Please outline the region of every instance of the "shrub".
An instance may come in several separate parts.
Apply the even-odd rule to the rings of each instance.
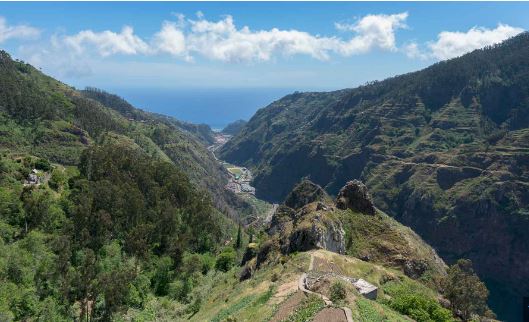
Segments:
[[[170,297],[177,300],[181,302],[187,302],[187,297],[190,292],[192,288],[191,282],[190,279],[185,279],[181,280],[177,280],[171,283],[170,283],[168,292]]]
[[[56,191],[58,191],[60,187],[66,183],[66,175],[59,169],[55,169],[52,173],[51,177],[48,182],[49,186]]]
[[[197,297],[193,302],[193,303],[189,305],[186,311],[192,315],[196,314],[200,309],[202,304],[202,299],[199,297]]]
[[[335,302],[346,299],[347,292],[345,287],[342,282],[336,281],[331,285],[330,290],[330,297],[331,301]]]
[[[220,271],[226,272],[231,269],[235,263],[236,254],[233,248],[225,248],[217,257],[215,265],[215,269],[219,270]]]
[[[41,159],[39,158],[35,163],[34,165],[36,169],[44,171],[48,171],[51,170],[51,165],[49,161],[45,159]]]
[[[171,281],[173,273],[171,269],[173,265],[172,261],[170,257],[165,256],[159,258],[155,264],[156,266],[154,274],[151,279],[151,284],[153,288],[156,295],[164,296],[168,294],[169,289],[169,285]]]
[[[440,304],[434,300],[415,294],[407,294],[393,299],[389,305],[390,307],[399,312],[406,315],[419,322],[446,322],[453,321],[450,311],[440,306]]]

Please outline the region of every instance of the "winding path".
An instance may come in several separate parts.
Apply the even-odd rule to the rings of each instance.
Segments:
[[[298,281],[298,289],[303,292],[307,294],[311,294],[315,295],[319,297],[324,301],[326,306],[329,307],[333,305],[333,302],[328,298],[325,295],[311,291],[306,288],[306,283],[307,273],[303,273],[300,277]],[[353,322],[352,315],[352,311],[347,307],[342,307],[338,309],[344,310],[343,311],[347,322]],[[312,253],[311,255],[309,267],[309,271],[313,271],[314,260],[314,256]]]

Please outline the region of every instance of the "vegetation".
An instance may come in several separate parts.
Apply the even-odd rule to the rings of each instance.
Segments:
[[[0,194],[0,320],[62,321],[119,320],[128,314],[146,319],[155,311],[175,319],[195,314],[202,306],[200,293],[213,278],[225,274],[215,269],[216,257],[221,254],[219,269],[228,270],[239,256],[230,245],[227,251],[221,251],[221,244],[236,237],[237,228],[230,216],[235,217],[236,209],[252,208],[234,195],[224,194],[225,173],[204,146],[207,129],[138,110],[119,97],[92,88],[80,92],[44,75],[28,64],[12,60],[3,50],[0,55]],[[29,173],[36,168],[38,181],[28,182]],[[242,228],[238,235],[241,243],[246,236]]]
[[[243,129],[247,122],[243,120],[237,120],[227,125],[222,131],[222,133],[230,135],[235,135],[237,134]]]
[[[360,179],[368,186],[378,207],[417,232],[437,249],[442,257],[452,259],[470,256],[480,276],[511,288],[519,297],[529,292],[529,274],[523,268],[529,257],[524,245],[529,244],[529,237],[522,232],[529,230],[529,189],[528,146],[529,110],[529,33],[525,32],[496,46],[477,50],[461,57],[435,64],[423,70],[368,84],[352,89],[321,93],[292,93],[258,111],[241,132],[220,149],[219,155],[222,159],[251,169],[255,177],[253,184],[257,190],[257,197],[272,202],[281,202],[302,178],[308,178],[334,195],[350,179]],[[499,255],[490,249],[510,249]]]
[[[384,291],[391,296],[391,299],[383,301],[383,302],[396,311],[406,315],[419,322],[446,322],[455,321],[450,311],[442,307],[437,300],[433,298],[430,294],[424,293],[417,289],[412,285],[408,283],[396,283],[392,282],[384,286]]]
[[[463,259],[461,259],[449,268],[447,277],[444,284],[444,291],[447,298],[450,301],[453,312],[461,317],[465,321],[471,320],[474,315],[491,315],[490,310],[487,305],[487,300],[489,293],[484,283],[480,281],[478,277],[473,270],[471,261]]]
[[[215,267],[216,269],[221,271],[226,272],[231,269],[234,265],[235,263],[236,255],[235,251],[231,248],[230,247],[226,247],[219,255],[215,263]]]
[[[1,212],[0,306],[7,320],[20,320],[37,317],[47,320],[69,320],[75,318],[82,320],[108,320],[128,307],[143,307],[151,295],[164,296],[171,294],[175,299],[189,304],[189,313],[200,309],[200,300],[189,300],[188,295],[202,275],[208,273],[213,266],[213,258],[223,232],[218,219],[222,215],[212,207],[211,202],[192,186],[186,176],[171,163],[155,160],[130,147],[109,144],[89,148],[82,154],[78,174],[63,180],[55,180],[53,185],[47,185],[23,187],[16,178],[24,176],[33,165],[31,158],[19,159],[2,158],[2,186],[0,190]],[[232,255],[220,270],[233,264],[235,254],[231,248],[232,253],[222,252],[219,261],[227,254]],[[58,196],[54,190],[63,191]]]
[[[290,315],[288,317],[285,321],[292,322],[299,322],[310,321],[319,311],[323,309],[325,305],[322,299],[317,296],[313,295],[309,295],[306,299],[304,299],[299,308],[298,308]]]
[[[330,290],[330,300],[334,302],[336,302],[341,301],[345,299],[347,295],[347,291],[345,287],[342,282],[336,281],[331,285]]]

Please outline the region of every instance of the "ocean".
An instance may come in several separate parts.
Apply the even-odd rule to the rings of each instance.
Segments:
[[[138,108],[148,111],[172,116],[180,120],[195,123],[204,123],[217,130],[223,129],[227,124],[240,119],[249,120],[257,110],[290,93],[294,93],[295,89],[260,88],[260,89],[181,89],[174,90],[170,89],[111,89],[110,91],[122,97]]]

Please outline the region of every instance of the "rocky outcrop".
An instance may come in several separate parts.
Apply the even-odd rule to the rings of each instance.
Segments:
[[[337,197],[336,202],[336,207],[343,210],[350,209],[363,213],[363,214],[374,215],[376,212],[373,202],[369,193],[366,186],[361,182],[357,180],[353,180],[348,182],[340,191]]]
[[[319,216],[317,215],[304,225],[294,230],[287,239],[288,242],[283,244],[282,249],[283,253],[290,253],[298,251],[306,251],[311,249],[320,248],[341,254],[345,254],[345,232],[340,221],[324,220]]]
[[[258,246],[256,243],[249,243],[243,255],[243,257],[241,261],[241,266],[245,265],[246,263],[257,256]]]
[[[298,185],[298,189],[290,194],[295,202],[288,204],[299,208],[295,209],[285,205],[278,206],[266,231],[271,236],[258,250],[248,249],[244,256],[240,278],[247,279],[261,267],[281,261],[283,255],[317,249],[323,249],[340,254],[348,254],[358,258],[399,269],[412,279],[422,278],[426,273],[438,279],[446,274],[446,266],[433,249],[408,228],[403,226],[375,208],[366,187],[359,181],[355,180],[347,183],[341,190],[335,204],[325,193],[321,194],[318,186],[308,181]],[[306,198],[316,194],[318,198]],[[300,191],[317,192],[305,194]]]
[[[304,180],[296,186],[287,196],[284,203],[287,206],[294,209],[298,209],[310,203],[318,201],[322,201],[325,199],[326,195],[325,191],[319,186],[308,180]]]
[[[296,219],[297,215],[296,211],[293,209],[284,205],[280,205],[276,210],[272,216],[272,218],[267,229],[267,233],[270,235],[273,235],[284,230],[289,223]]]

